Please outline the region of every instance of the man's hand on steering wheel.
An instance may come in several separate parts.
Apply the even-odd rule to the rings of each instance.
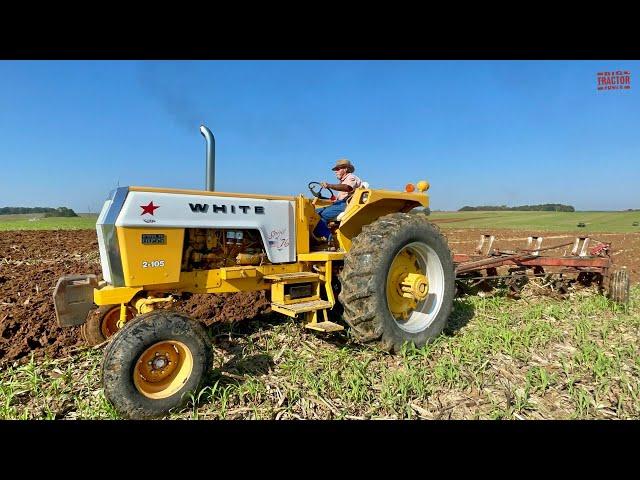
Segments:
[[[326,182],[309,182],[308,187],[313,196],[319,199],[326,200],[332,200],[335,196],[334,192],[327,186],[330,185]],[[322,190],[327,189],[330,194],[329,198],[322,196]],[[319,187],[317,186],[321,187],[317,190],[315,190]]]

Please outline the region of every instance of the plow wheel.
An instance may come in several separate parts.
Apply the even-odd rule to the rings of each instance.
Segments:
[[[83,338],[88,345],[96,345],[105,341],[119,330],[118,323],[120,312],[120,305],[109,305],[100,307],[90,315],[86,322],[81,327],[81,334]],[[126,320],[128,321],[135,317],[137,312],[132,306],[127,306]]]
[[[353,239],[352,248],[346,256],[341,277],[342,290],[339,299],[344,308],[344,320],[349,324],[352,337],[361,343],[378,342],[386,350],[398,351],[405,341],[412,343],[419,347],[438,336],[442,332],[451,311],[455,288],[455,278],[452,257],[446,241],[437,227],[431,224],[425,216],[403,213],[395,213],[381,217],[369,225],[364,226],[362,232]]]
[[[627,269],[620,269],[612,273],[609,282],[608,297],[613,301],[620,304],[628,304],[629,298],[630,283]]]
[[[105,396],[123,417],[136,419],[157,417],[165,415],[172,409],[180,407],[188,401],[188,393],[197,391],[212,363],[212,347],[204,327],[196,321],[175,312],[166,310],[158,310],[139,316],[133,321],[126,324],[105,350],[102,371],[103,384]]]

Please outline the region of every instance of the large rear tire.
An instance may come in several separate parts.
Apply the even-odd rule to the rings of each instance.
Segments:
[[[455,289],[455,277],[452,256],[446,240],[437,227],[429,222],[427,216],[403,213],[394,213],[382,217],[367,226],[353,240],[351,249],[345,257],[344,268],[340,277],[342,286],[339,299],[344,308],[344,319],[350,327],[351,335],[361,343],[378,342],[383,349],[397,352],[406,341],[420,347],[439,336],[444,328],[452,308]]]
[[[197,391],[211,366],[213,357],[211,343],[203,326],[198,322],[171,310],[157,310],[137,317],[123,327],[105,348],[102,371],[104,392],[106,397],[113,405],[119,414],[126,418],[140,419],[164,416],[171,410],[183,406],[188,400],[187,392]]]

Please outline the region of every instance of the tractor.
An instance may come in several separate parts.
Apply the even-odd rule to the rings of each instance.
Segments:
[[[406,341],[420,347],[441,334],[452,308],[455,289],[455,270],[452,253],[438,227],[429,221],[428,183],[424,181],[406,185],[404,192],[372,188],[365,184],[353,192],[344,212],[329,226],[333,235],[327,242],[316,242],[312,233],[320,218],[315,209],[330,204],[330,198],[316,182],[309,183],[310,195],[286,196],[219,192],[214,189],[215,155],[213,134],[203,125],[200,130],[207,141],[206,190],[189,190],[132,186],[115,188],[106,199],[96,224],[103,279],[91,274],[60,277],[53,294],[57,320],[61,326],[80,326],[83,336],[91,345],[106,342],[103,356],[102,377],[105,396],[124,418],[148,418],[161,416],[185,403],[189,393],[198,389],[213,361],[212,345],[202,324],[169,307],[180,295],[264,291],[274,312],[301,319],[305,328],[321,332],[338,331],[348,327],[351,338],[363,343],[375,343],[387,351],[398,351]]]

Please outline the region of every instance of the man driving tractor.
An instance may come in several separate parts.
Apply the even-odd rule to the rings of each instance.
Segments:
[[[331,206],[317,209],[316,211],[321,218],[313,233],[314,236],[319,239],[323,237],[329,240],[332,235],[328,226],[328,222],[336,219],[339,214],[345,211],[347,202],[356,188],[360,187],[362,183],[361,179],[354,175],[355,168],[348,159],[339,159],[332,169],[340,183],[336,184],[331,184],[327,182],[321,182],[321,186],[339,192]]]

